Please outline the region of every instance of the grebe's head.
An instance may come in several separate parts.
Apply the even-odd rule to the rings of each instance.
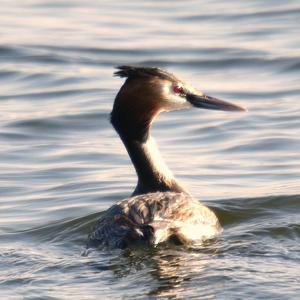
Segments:
[[[159,68],[149,67],[119,66],[114,75],[121,77],[127,78],[124,84],[121,88],[115,100],[111,118],[112,123],[118,131],[130,128],[130,132],[138,130],[138,127],[144,127],[148,129],[151,123],[159,112],[166,111],[191,108],[196,107],[206,109],[210,109],[228,111],[245,111],[242,107],[219,99],[208,96],[187,84],[172,74]]]

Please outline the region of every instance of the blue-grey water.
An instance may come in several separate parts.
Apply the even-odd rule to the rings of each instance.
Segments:
[[[90,1],[36,0],[20,1],[2,0],[0,4],[0,299],[272,299],[299,299],[300,287],[300,31],[300,4],[298,0],[274,1],[205,0],[201,1]],[[163,156],[176,176],[194,196],[215,210],[225,231],[215,240],[206,243],[199,249],[161,246],[153,249],[101,250],[82,255],[90,228],[99,215],[115,202],[131,194],[136,182],[136,176],[124,148],[109,122],[109,115],[115,95],[122,83],[122,79],[112,77],[114,66],[122,64],[154,65],[168,69],[206,93],[247,107],[248,112],[239,114],[199,110],[162,113],[154,125],[153,132]]]

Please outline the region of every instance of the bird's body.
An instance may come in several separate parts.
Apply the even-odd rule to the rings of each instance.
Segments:
[[[132,196],[119,202],[104,212],[93,228],[88,239],[88,247],[108,246],[114,248],[124,248],[132,244],[155,245],[169,241],[181,244],[191,244],[200,243],[204,240],[213,237],[221,231],[221,227],[214,212],[194,199],[176,180],[161,158],[154,141],[150,134],[150,126],[157,115],[162,111],[190,108],[194,106],[202,108],[235,111],[242,111],[242,108],[233,104],[207,96],[184,83],[172,74],[157,68],[150,68],[123,66],[115,74],[121,77],[128,77],[116,97],[111,115],[111,121],[123,142],[134,165],[138,178],[138,184]]]
[[[221,227],[217,218],[211,210],[185,193],[169,192],[157,192],[134,196],[121,201],[113,206],[99,219],[90,235],[90,242],[89,246],[98,246],[99,244],[115,248],[124,248],[132,244],[137,244],[156,245],[168,241],[180,244],[200,243],[205,239],[211,238],[221,231]]]

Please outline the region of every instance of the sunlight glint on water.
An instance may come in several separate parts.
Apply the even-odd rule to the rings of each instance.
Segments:
[[[90,3],[79,1],[5,1],[1,3],[0,22],[1,34],[0,57],[0,298],[7,299],[98,299],[192,298],[199,299],[297,299],[300,291],[299,255],[300,145],[299,96],[300,46],[299,29],[300,7],[298,1],[249,1],[191,1],[135,1],[125,2],[97,1]],[[193,195],[216,210],[225,232],[217,239],[196,250],[162,246],[155,249],[133,249],[126,251],[95,251],[82,255],[91,226],[104,210],[117,201],[130,195],[136,183],[136,176],[123,146],[109,123],[109,112],[122,80],[112,77],[114,66],[122,64],[142,64],[165,67],[208,94],[235,102],[247,107],[248,113],[238,115],[211,111],[182,111],[162,114],[154,125],[153,132],[163,156],[178,179],[186,185]]]

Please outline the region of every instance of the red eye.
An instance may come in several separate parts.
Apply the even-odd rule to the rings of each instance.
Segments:
[[[182,94],[183,92],[183,88],[179,86],[175,85],[173,88],[173,91],[177,94]]]

